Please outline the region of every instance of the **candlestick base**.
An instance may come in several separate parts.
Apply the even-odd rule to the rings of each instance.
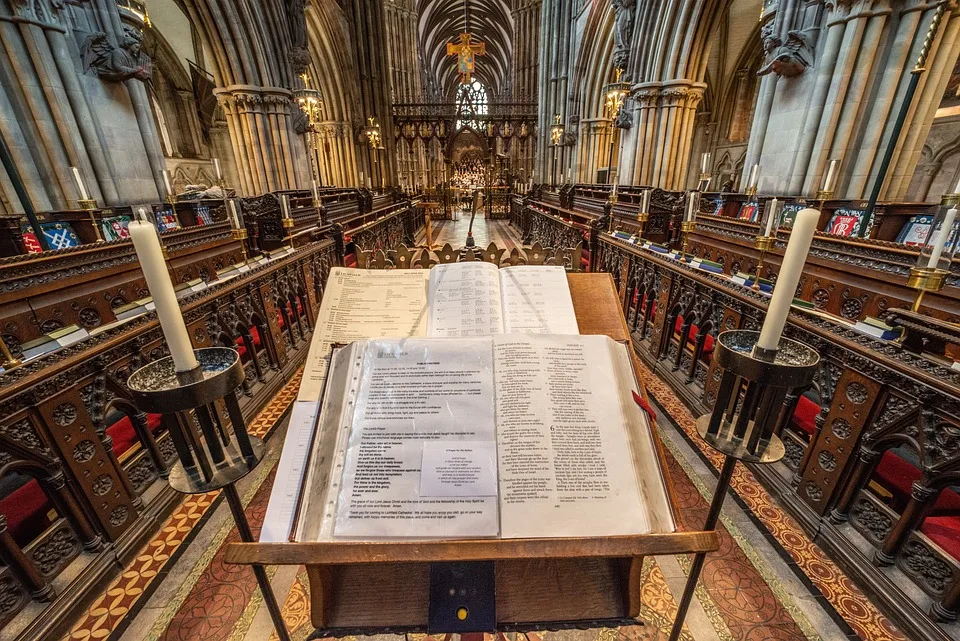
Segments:
[[[777,350],[758,347],[760,332],[745,330],[734,330],[721,333],[717,338],[714,359],[723,372],[717,393],[714,409],[701,433],[711,446],[725,454],[743,461],[769,463],[783,456],[782,444],[774,433],[786,395],[789,391],[811,384],[819,363],[819,355],[814,349],[795,341],[781,337]]]
[[[760,291],[760,280],[762,276],[762,267],[764,263],[765,254],[773,247],[776,238],[768,236],[755,236],[755,247],[760,253],[756,267],[755,278],[751,290]]]
[[[819,190],[816,195],[816,200],[821,202],[821,205],[825,201],[831,199],[833,195],[833,191],[829,191]]]
[[[757,187],[750,187],[746,189],[745,188],[744,194],[749,197],[752,198],[756,196],[757,192]]]
[[[294,219],[292,218],[282,218],[282,224],[283,228],[288,229],[290,229],[294,227],[295,223]]]
[[[76,201],[79,209],[86,211],[97,210],[97,201],[93,199],[80,199]]]

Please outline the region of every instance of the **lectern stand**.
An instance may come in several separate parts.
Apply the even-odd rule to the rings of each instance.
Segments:
[[[245,377],[238,353],[233,348],[217,347],[193,350],[200,366],[188,372],[176,372],[172,357],[167,357],[153,362],[134,372],[127,382],[136,405],[143,411],[160,414],[175,446],[179,460],[170,471],[169,481],[174,490],[186,494],[202,494],[222,488],[243,542],[255,541],[234,483],[253,470],[263,457],[264,443],[258,438],[249,436],[235,393]],[[254,564],[252,568],[280,640],[289,641],[289,635],[263,565]],[[221,402],[233,426],[233,439],[229,433],[220,412]]]
[[[484,631],[491,621],[473,608],[490,603],[478,599],[476,606],[458,599],[431,599],[431,586],[457,590],[456,596],[468,597],[475,586],[479,596],[489,597],[491,581],[497,630],[635,623],[640,613],[643,557],[706,552],[719,548],[717,532],[680,532],[661,529],[652,534],[577,538],[502,539],[359,542],[340,540],[315,542],[235,543],[227,547],[226,562],[256,565],[306,565],[310,586],[312,627],[327,634],[398,630],[428,630],[432,621],[466,616],[460,631]],[[618,342],[631,340],[611,274],[567,274],[580,334],[606,335]],[[650,432],[669,507],[675,517],[675,499],[658,437]],[[431,607],[443,610],[432,617]],[[431,572],[448,575],[431,578]]]

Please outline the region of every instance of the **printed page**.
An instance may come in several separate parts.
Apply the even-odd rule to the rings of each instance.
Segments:
[[[434,266],[430,271],[429,290],[429,314],[427,337],[456,337],[487,336],[503,333],[499,272],[495,265],[479,261]]]
[[[490,468],[483,464],[483,452],[495,441],[492,354],[490,339],[468,339],[453,341],[409,339],[368,341],[363,355],[359,389],[349,438],[333,536],[372,539],[400,537],[490,537],[498,534],[498,504],[496,495],[482,495],[489,490],[496,491],[496,481],[489,478]],[[426,479],[422,473],[425,443],[443,444],[439,453],[432,444],[427,450],[428,467]],[[463,452],[450,451],[459,444]]]
[[[618,379],[606,336],[566,336],[510,335],[494,338],[501,523],[502,538],[627,535],[650,532],[646,507],[641,497],[622,412]]]
[[[502,300],[504,332],[514,334],[531,333],[554,334],[580,334],[565,270],[562,266],[516,266],[500,269],[500,285]]]
[[[300,401],[318,401],[324,383],[331,343],[346,343],[367,338],[424,336],[426,332],[426,282],[430,270],[411,269],[407,270],[365,270],[335,267],[331,271],[323,297],[298,396]]]

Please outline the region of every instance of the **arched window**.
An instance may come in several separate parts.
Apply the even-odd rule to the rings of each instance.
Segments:
[[[470,84],[461,84],[458,89],[456,98],[458,118],[456,125],[457,129],[466,126],[481,130],[482,124],[475,116],[486,115],[488,111],[487,93],[483,84],[479,80],[475,80]]]

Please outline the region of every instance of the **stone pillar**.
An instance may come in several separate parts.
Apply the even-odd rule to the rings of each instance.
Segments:
[[[294,154],[303,154],[303,147],[295,143],[296,135],[292,130],[291,109],[293,105],[291,91],[277,87],[256,87],[248,85],[233,85],[214,91],[227,117],[227,124],[238,168],[240,193],[250,196],[278,190],[292,189],[309,184],[309,178],[298,176],[293,161]],[[296,163],[302,167],[306,176],[306,163]]]

